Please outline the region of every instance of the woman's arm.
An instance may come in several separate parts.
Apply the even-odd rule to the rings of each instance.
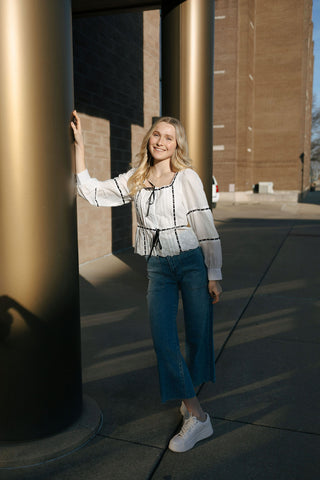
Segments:
[[[184,201],[187,209],[187,218],[198,239],[204,255],[205,263],[208,269],[208,291],[213,300],[212,304],[219,301],[222,290],[219,281],[222,277],[221,271],[222,261],[221,247],[218,233],[215,227],[213,217],[204,192],[202,183],[198,175],[192,169],[187,169],[183,171],[184,177],[184,191],[185,197]]]
[[[91,204],[98,207],[103,206],[111,207],[112,206],[120,206],[129,203],[132,199],[129,192],[127,183],[134,170],[131,170],[112,179],[100,181],[95,178],[91,178],[89,173],[86,167],[84,155],[84,143],[80,118],[75,109],[72,113],[73,117],[71,125],[74,135],[76,172],[77,176],[77,186],[78,194],[85,199]]]
[[[216,281],[222,279],[221,269],[222,263],[222,255],[219,235],[215,227],[214,221],[211,209],[209,208],[206,196],[204,192],[202,183],[196,172],[188,168],[181,172],[181,177],[183,180],[183,200],[186,210],[187,220],[192,228],[197,237],[203,252],[205,263],[208,269],[208,280]]]
[[[73,130],[75,143],[75,153],[76,169],[76,173],[78,174],[83,171],[86,170],[86,166],[84,156],[84,144],[80,118],[75,109],[72,113],[73,119],[71,122],[71,126]]]

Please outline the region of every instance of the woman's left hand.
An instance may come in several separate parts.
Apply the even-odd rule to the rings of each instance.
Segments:
[[[219,302],[221,293],[222,293],[222,289],[220,284],[219,281],[213,280],[209,280],[208,285],[208,287],[209,293],[213,300],[212,303],[214,304],[218,302]]]

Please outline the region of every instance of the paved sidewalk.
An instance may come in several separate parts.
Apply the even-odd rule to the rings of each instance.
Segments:
[[[64,457],[38,466],[15,470],[0,470],[0,480],[81,480],[206,480],[274,480],[317,480],[320,472],[320,382],[320,192],[312,192],[303,204],[253,204],[231,205],[220,203],[214,212],[223,247],[224,260],[223,301],[215,307],[215,335],[217,383],[203,385],[199,395],[207,411],[213,416],[215,435],[185,454],[175,454],[167,450],[168,441],[177,429],[180,419],[176,402],[162,405],[160,401],[155,356],[152,346],[145,302],[146,280],[144,259],[127,252],[80,266],[84,392],[98,403],[103,413],[103,425],[99,434],[84,447]],[[182,331],[181,313],[178,322]]]

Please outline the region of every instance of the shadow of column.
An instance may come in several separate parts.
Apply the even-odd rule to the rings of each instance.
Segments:
[[[144,125],[143,113],[143,13],[131,13],[115,15],[73,19],[74,57],[75,106],[79,112],[105,119],[110,120],[111,178],[128,170],[132,155],[131,148],[131,124]],[[127,205],[120,208],[112,208],[112,250],[115,251],[132,246],[132,223],[131,206]]]

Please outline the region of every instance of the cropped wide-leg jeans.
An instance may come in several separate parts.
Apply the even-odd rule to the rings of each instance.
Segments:
[[[163,402],[174,399],[185,399],[195,397],[195,387],[207,381],[215,381],[215,375],[213,336],[213,311],[212,300],[208,291],[207,270],[205,266],[201,247],[183,252],[178,255],[165,257],[151,256],[148,262],[148,273],[149,283],[147,296],[152,336],[157,359],[160,384],[161,398]],[[177,326],[177,317],[179,301],[179,289],[181,293],[183,306],[185,330],[185,357],[181,354]]]

